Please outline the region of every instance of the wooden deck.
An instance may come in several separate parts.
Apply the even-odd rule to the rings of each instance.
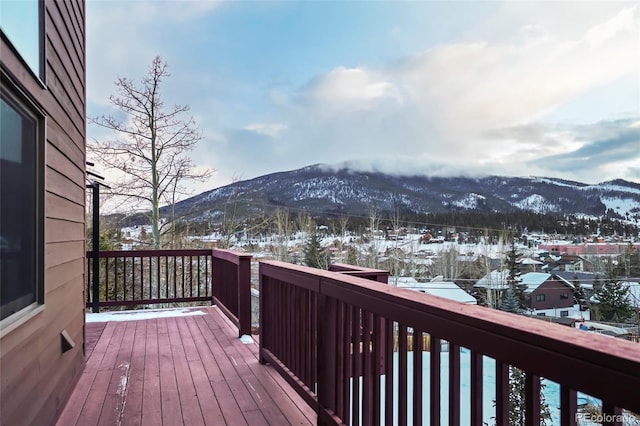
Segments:
[[[252,425],[316,424],[316,414],[295,392],[273,368],[258,363],[258,344],[244,344],[237,336],[237,328],[215,307],[197,308],[207,314],[123,322],[87,323],[86,363],[80,379],[56,424],[61,426],[82,425]]]

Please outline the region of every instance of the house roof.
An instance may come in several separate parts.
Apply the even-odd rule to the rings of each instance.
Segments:
[[[411,289],[432,295],[467,304],[477,304],[476,299],[458,286],[458,285],[452,282],[438,281],[426,282],[428,283],[418,282],[415,278],[407,277],[389,277],[389,283],[396,283],[397,287]]]
[[[526,286],[525,292],[529,293],[534,291],[547,280],[552,278],[552,275],[548,273],[535,272],[532,272],[521,275],[521,284]]]
[[[555,279],[569,288],[576,289],[572,282],[566,279],[562,278],[559,273],[553,273],[553,274],[542,272],[532,272],[521,275],[522,280],[521,283],[526,286],[525,292],[530,293],[534,291],[541,285],[546,281],[551,279]],[[575,273],[570,272],[572,277]]]
[[[509,286],[508,281],[509,271],[505,269],[501,271],[496,270],[492,271],[483,277],[474,284],[474,288],[487,288],[495,290],[506,290]]]
[[[458,286],[458,285],[452,282],[429,282],[424,284],[418,290],[428,294],[441,297],[462,303],[471,304],[477,304],[476,299]]]
[[[587,288],[592,288],[593,282],[597,279],[601,280],[604,279],[597,274],[592,273],[564,271],[556,271],[553,275],[563,282],[569,285],[573,288],[575,288],[575,281],[579,282],[582,287]]]
[[[519,259],[518,262],[519,263],[523,265],[541,265],[544,263],[540,261],[530,258],[521,258],[523,259]]]

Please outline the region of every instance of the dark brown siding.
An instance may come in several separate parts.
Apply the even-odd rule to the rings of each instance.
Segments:
[[[534,291],[531,294],[531,307],[534,309],[548,309],[570,307],[574,305],[573,294],[573,290],[561,282],[556,280],[547,280]],[[536,296],[540,294],[545,294],[545,301],[537,301]],[[568,298],[564,299],[560,298],[562,293],[567,293]]]
[[[2,331],[0,340],[1,414],[0,423],[9,425],[46,424],[53,422],[82,369],[84,332],[85,234],[85,139],[86,135],[85,40],[85,4],[83,0],[45,1],[43,19],[45,31],[44,44],[44,87],[34,78],[3,38],[0,58],[3,69],[11,75],[17,84],[45,112],[46,122],[44,217],[44,310]],[[61,347],[61,333],[65,329],[76,343],[75,348],[63,353]]]

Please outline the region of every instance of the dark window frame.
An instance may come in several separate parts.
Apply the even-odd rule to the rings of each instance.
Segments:
[[[3,329],[7,325],[22,317],[22,313],[44,305],[44,274],[45,238],[44,234],[45,222],[45,174],[46,116],[42,110],[10,76],[2,66],[0,70],[0,95],[4,101],[22,117],[27,117],[35,123],[33,159],[34,171],[34,191],[31,195],[33,196],[33,215],[32,219],[34,246],[31,252],[33,256],[31,263],[34,269],[33,280],[35,280],[33,292],[36,301],[26,304],[13,301],[18,308],[0,320]]]
[[[569,299],[569,293],[567,292],[563,292],[561,293],[560,294],[560,299],[564,300]]]
[[[543,302],[547,299],[546,298],[545,294],[537,294],[536,297],[536,301],[539,302]]]

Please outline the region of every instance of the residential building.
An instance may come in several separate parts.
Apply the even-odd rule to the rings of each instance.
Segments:
[[[525,292],[528,298],[529,304],[529,308],[534,311],[561,308],[568,308],[574,305],[574,289],[573,285],[548,273],[533,272],[531,273],[523,274],[521,283],[525,286]]]
[[[71,0],[63,2],[25,0],[17,2],[2,2],[0,48],[1,149],[0,154],[0,291],[0,375],[2,379],[0,390],[0,423],[4,425],[37,424],[54,419],[74,385],[83,366],[85,262],[85,151],[86,126],[85,91],[85,3],[81,0]]]

